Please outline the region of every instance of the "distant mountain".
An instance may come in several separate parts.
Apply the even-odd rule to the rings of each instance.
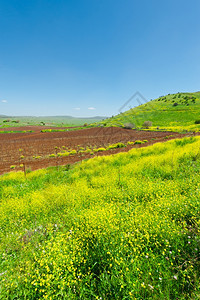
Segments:
[[[76,117],[65,115],[61,116],[39,116],[36,118],[43,118],[50,119],[54,118],[58,119],[59,118],[64,119],[62,118],[73,119],[99,119],[101,120],[107,118],[106,116],[102,116],[86,117]]]
[[[98,119],[103,120],[101,119],[109,118],[105,116],[101,116],[87,117],[75,117],[66,115],[60,116],[16,116],[6,115],[0,114],[0,117],[3,118],[35,118],[50,119],[54,118],[58,119],[59,118],[76,119]]]

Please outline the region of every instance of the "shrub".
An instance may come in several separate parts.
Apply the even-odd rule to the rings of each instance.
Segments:
[[[133,143],[136,144],[143,144],[145,142],[138,140],[137,140]]]
[[[81,154],[85,153],[85,150],[79,150],[78,153]]]
[[[125,147],[125,144],[120,142],[117,142],[119,143],[109,145],[107,148],[107,150],[119,148]]]
[[[15,169],[16,167],[16,165],[12,165],[11,164],[10,169]]]
[[[152,126],[152,122],[150,121],[144,121],[143,125],[141,126],[146,129],[147,129],[151,127]]]
[[[195,124],[200,124],[200,119],[198,120],[197,121],[196,119]]]
[[[69,152],[60,152],[56,155],[59,157],[65,157],[70,155],[68,154],[72,154],[71,153],[73,150],[69,153]],[[76,151],[76,150],[75,149],[75,151]]]
[[[92,152],[92,150],[91,149],[87,149],[83,152],[88,153]]]
[[[176,102],[172,105],[174,106],[178,106],[178,103]]]
[[[120,142],[117,143],[113,145],[117,146],[116,147],[116,148],[120,148],[125,147],[125,144]]]
[[[75,150],[73,150],[69,153],[73,155],[77,153],[77,151]]]
[[[77,151],[76,150],[72,150],[69,154],[73,155],[77,153]]]
[[[100,147],[102,148],[94,149],[92,150],[95,152],[107,151],[106,150],[106,148]]]
[[[131,129],[136,128],[135,124],[131,123],[125,123],[124,126],[125,129]]]
[[[56,154],[58,155],[56,156],[60,157],[65,153],[60,152]]]

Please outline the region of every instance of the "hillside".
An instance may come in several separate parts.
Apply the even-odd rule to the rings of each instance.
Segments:
[[[200,246],[200,190],[200,158],[199,154],[200,142],[199,136],[157,144],[141,149],[134,149],[126,153],[91,159],[70,167],[51,168],[28,173],[26,178],[22,172],[14,172],[0,177],[0,299],[113,299],[199,299],[200,262],[199,258]]]
[[[200,125],[195,124],[195,120],[200,122],[200,91],[195,93],[185,93],[171,94],[157,98],[141,105],[119,114],[118,115],[101,122],[99,123],[105,126],[123,126],[130,123],[135,124],[135,128],[142,128],[145,121],[151,121],[152,125],[151,130],[163,130],[182,131],[186,130],[191,131],[200,131]]]

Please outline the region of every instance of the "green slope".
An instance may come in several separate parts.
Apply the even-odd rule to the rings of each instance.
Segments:
[[[171,94],[157,98],[125,112],[106,120],[101,122],[104,126],[110,126],[114,125],[119,126],[123,126],[124,124],[131,123],[135,124],[136,128],[142,128],[143,123],[146,121],[151,121],[152,125],[151,129],[155,130],[158,126],[160,130],[171,130],[180,131],[184,130],[199,131],[200,129],[200,125],[194,123],[200,119],[200,92],[195,93],[185,93]]]

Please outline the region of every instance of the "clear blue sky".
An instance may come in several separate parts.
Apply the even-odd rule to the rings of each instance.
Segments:
[[[7,0],[0,0],[0,114],[15,115],[70,115],[77,116],[112,115],[118,113],[119,108],[138,90],[148,100],[164,94],[187,91],[200,91],[200,0],[194,0],[139,0]]]

